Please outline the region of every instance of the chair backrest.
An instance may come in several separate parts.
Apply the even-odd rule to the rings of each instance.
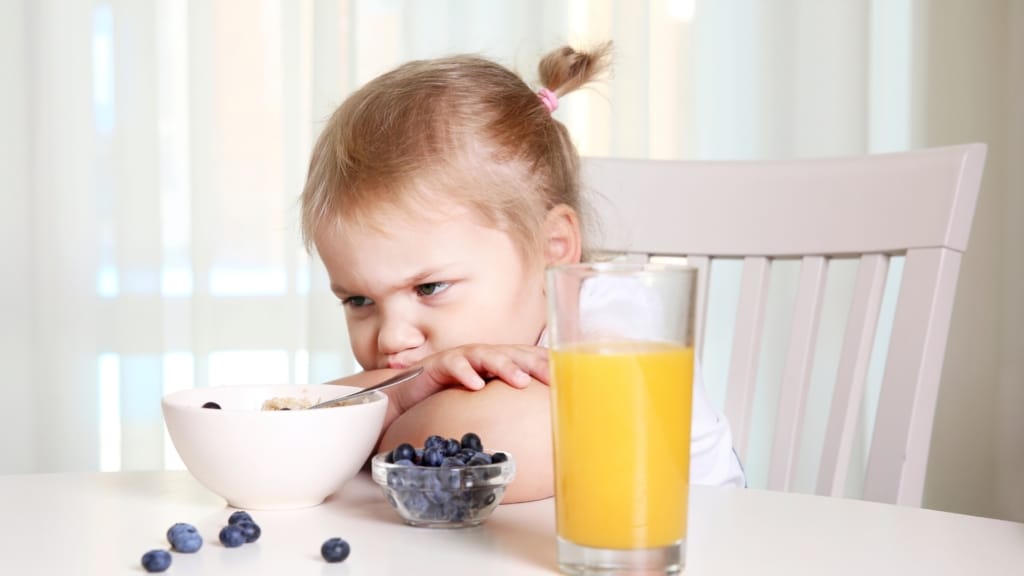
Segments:
[[[889,270],[894,257],[903,261],[888,339],[860,498],[920,507],[939,383],[961,257],[966,247],[981,181],[986,150],[984,143],[855,157],[780,161],[678,161],[594,158],[583,159],[583,192],[595,210],[600,229],[599,251],[637,256],[685,256],[688,264],[700,268],[697,327],[698,355],[704,347],[711,269],[718,258],[743,262],[722,408],[730,420],[738,453],[745,459],[749,446],[772,264],[780,259],[799,262],[799,275],[786,333],[768,336],[786,338],[765,488],[792,491],[801,456],[800,443],[830,265],[838,259],[859,258],[838,356],[813,492],[843,497]]]

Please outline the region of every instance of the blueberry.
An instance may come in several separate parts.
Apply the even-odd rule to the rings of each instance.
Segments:
[[[441,467],[444,468],[463,467],[466,463],[458,457],[445,457],[441,463]]]
[[[250,520],[242,520],[233,525],[241,528],[246,543],[252,543],[259,539],[261,535],[261,529],[257,524]]]
[[[321,553],[325,561],[332,563],[336,563],[344,561],[350,555],[350,546],[344,539],[338,538],[330,538],[323,543],[321,549]]]
[[[460,452],[461,448],[459,441],[453,438],[450,438],[444,441],[444,455],[448,457],[454,456]]]
[[[468,432],[462,436],[460,444],[463,449],[468,448],[478,452],[483,450],[482,442],[478,435],[472,432]]]
[[[171,556],[166,550],[152,550],[145,553],[142,557],[141,562],[144,568],[148,572],[163,572],[167,570],[171,563]]]
[[[495,452],[491,457],[491,463],[496,464],[508,461],[508,455],[504,452]]]
[[[202,408],[213,409],[221,409],[221,406],[217,403],[212,401],[208,401],[202,405]]]
[[[394,464],[398,466],[409,467],[410,467],[415,465],[413,461],[410,459],[399,459],[394,462]]]
[[[443,518],[448,521],[453,522],[462,522],[467,515],[468,509],[465,503],[457,500],[453,500],[443,504]]]
[[[425,449],[421,465],[431,467],[439,467],[443,461],[445,457],[440,449],[434,448]]]
[[[419,491],[411,491],[404,496],[402,502],[406,509],[413,515],[418,517],[423,515],[431,503],[425,494]]]
[[[442,448],[445,442],[444,438],[438,435],[431,435],[425,440],[423,448],[427,450],[434,448],[434,449],[438,449]]]
[[[433,472],[429,469],[417,467],[414,467],[407,470],[402,470],[405,474],[404,483],[404,488],[419,489],[423,487],[426,476]]]
[[[197,529],[193,525],[186,523],[174,523],[168,530],[166,535],[169,542],[173,544],[173,540],[178,536],[185,533],[197,533]]]
[[[245,521],[254,522],[251,516],[247,511],[239,510],[232,513],[229,517],[228,521],[228,525],[233,525],[241,521]]]
[[[492,463],[491,456],[485,453],[481,452],[476,452],[467,462],[467,466],[475,466],[488,465]]]
[[[225,547],[230,548],[238,547],[246,542],[244,531],[238,524],[224,526],[219,533],[219,540]]]
[[[405,483],[403,474],[402,476],[397,470],[393,470],[388,472],[387,479],[387,485],[392,488],[397,489],[403,488]]]
[[[393,459],[396,463],[400,460],[407,460],[412,461],[415,457],[415,450],[411,444],[404,443],[397,446],[393,451]]]
[[[461,485],[461,470],[442,467],[442,469],[437,472],[436,478],[441,486],[441,490],[449,492],[454,492],[460,489]]]
[[[451,470],[438,470],[426,478],[424,482],[423,489],[427,499],[435,503],[445,501],[450,498],[450,494],[446,491],[445,486],[440,476],[449,474]]]
[[[202,545],[202,538],[194,526],[186,523],[176,523],[167,531],[167,538],[174,551],[185,553],[193,553],[199,550]]]

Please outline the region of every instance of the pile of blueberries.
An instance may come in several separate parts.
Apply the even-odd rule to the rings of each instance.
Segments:
[[[219,540],[226,548],[233,548],[241,546],[242,544],[255,542],[261,536],[261,529],[247,512],[239,510],[231,514],[228,520],[228,524],[222,528],[219,534]]]
[[[502,452],[486,453],[478,435],[471,432],[462,436],[461,441],[432,434],[426,439],[422,448],[416,448],[407,443],[398,446],[384,456],[384,461],[394,465],[387,470],[385,493],[391,503],[407,521],[414,524],[433,525],[469,525],[477,523],[488,515],[505,489],[505,484],[493,482],[502,474],[502,466],[492,466],[509,460],[508,454]]]
[[[220,530],[219,537],[221,544],[228,548],[234,548],[257,541],[261,535],[261,529],[248,512],[239,510],[232,513],[229,517],[227,525]],[[182,553],[196,553],[202,546],[203,540],[195,526],[187,523],[176,523],[167,530],[167,537],[172,551]],[[330,538],[321,546],[321,553],[325,561],[332,563],[341,562],[349,556],[350,550],[349,544],[341,538]],[[140,561],[147,572],[165,572],[169,567],[172,560],[171,554],[166,550],[157,549],[146,552]]]

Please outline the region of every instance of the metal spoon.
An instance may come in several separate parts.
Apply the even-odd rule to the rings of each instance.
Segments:
[[[371,394],[376,391],[400,384],[413,379],[422,373],[423,369],[421,366],[396,375],[380,383],[341,397],[325,401],[311,406],[305,409],[315,409],[335,406],[347,404],[351,401]]]

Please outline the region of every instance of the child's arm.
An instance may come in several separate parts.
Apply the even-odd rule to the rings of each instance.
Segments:
[[[467,345],[441,352],[423,360],[424,372],[414,380],[385,390],[389,400],[381,438],[375,453],[392,449],[404,441],[419,447],[432,434],[458,438],[467,432],[478,433],[486,449],[508,451],[513,457],[517,466],[516,479],[510,485],[503,501],[507,503],[551,497],[553,490],[551,423],[547,382],[549,377],[547,349],[535,346],[495,345]],[[375,384],[400,372],[392,369],[368,370],[331,383],[364,387]],[[491,375],[492,379],[485,384],[480,374]]]
[[[553,471],[549,387],[535,380],[524,389],[516,389],[499,380],[491,380],[482,390],[473,391],[462,388],[447,388],[417,403],[395,419],[385,431],[380,444],[380,451],[389,450],[404,442],[420,447],[428,435],[436,434],[446,437],[460,438],[465,432],[475,432],[481,437],[485,450],[504,450],[512,455],[516,465],[516,478],[509,486],[503,501],[509,503],[533,500],[549,497],[553,494]]]

